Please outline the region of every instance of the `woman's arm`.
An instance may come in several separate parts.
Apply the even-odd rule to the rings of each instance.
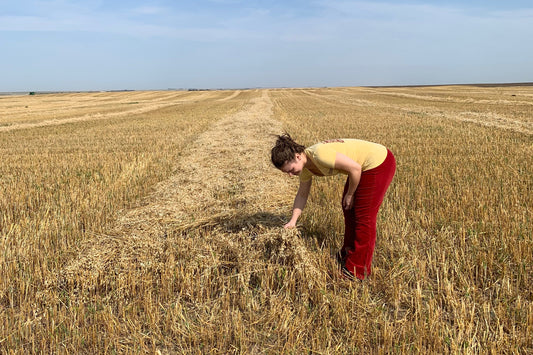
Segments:
[[[359,183],[361,177],[362,169],[361,165],[347,156],[341,153],[336,153],[335,164],[335,169],[344,171],[348,173],[349,181],[349,185],[348,190],[343,200],[343,208],[348,210],[352,208],[354,201],[353,197]]]
[[[291,219],[288,223],[284,225],[284,228],[292,228],[296,226],[296,223],[304,208],[306,204],[309,194],[312,182],[312,180],[308,180],[310,181],[300,182],[299,188],[295,198],[293,206],[293,210]]]

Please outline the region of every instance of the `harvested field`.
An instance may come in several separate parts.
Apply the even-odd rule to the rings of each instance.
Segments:
[[[533,351],[533,249],[532,220],[533,192],[533,87],[446,87],[297,89],[188,92],[138,92],[40,95],[0,97],[0,251],[0,349],[2,353],[363,353],[461,352],[526,353]],[[361,283],[343,280],[332,257],[342,242],[343,226],[340,198],[343,186],[342,178],[316,179],[297,231],[280,228],[289,217],[297,183],[270,166],[269,151],[277,135],[285,130],[306,145],[328,138],[353,137],[384,143],[395,153],[399,168],[380,212],[372,277]]]

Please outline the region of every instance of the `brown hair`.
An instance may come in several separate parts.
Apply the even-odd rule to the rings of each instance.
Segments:
[[[305,146],[299,144],[294,141],[288,133],[285,133],[281,135],[277,135],[277,139],[275,145],[271,151],[271,158],[272,162],[276,168],[281,169],[284,164],[289,161],[294,160],[296,153],[303,153],[305,149]]]

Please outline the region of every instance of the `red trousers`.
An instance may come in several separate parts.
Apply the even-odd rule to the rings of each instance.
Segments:
[[[345,267],[359,279],[363,279],[371,273],[371,265],[376,239],[376,227],[377,215],[385,194],[393,178],[396,168],[396,162],[392,152],[388,151],[387,156],[384,162],[375,168],[362,172],[361,178],[354,195],[354,206],[349,210],[344,209],[345,229],[344,245],[341,252],[345,257]],[[343,195],[343,200],[348,189],[349,183],[347,179]]]

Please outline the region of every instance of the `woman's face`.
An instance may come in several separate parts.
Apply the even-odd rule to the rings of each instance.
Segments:
[[[295,158],[290,161],[285,162],[283,166],[282,166],[280,170],[285,173],[289,174],[289,176],[299,176],[302,171],[305,165],[305,158],[303,153],[296,153]]]

